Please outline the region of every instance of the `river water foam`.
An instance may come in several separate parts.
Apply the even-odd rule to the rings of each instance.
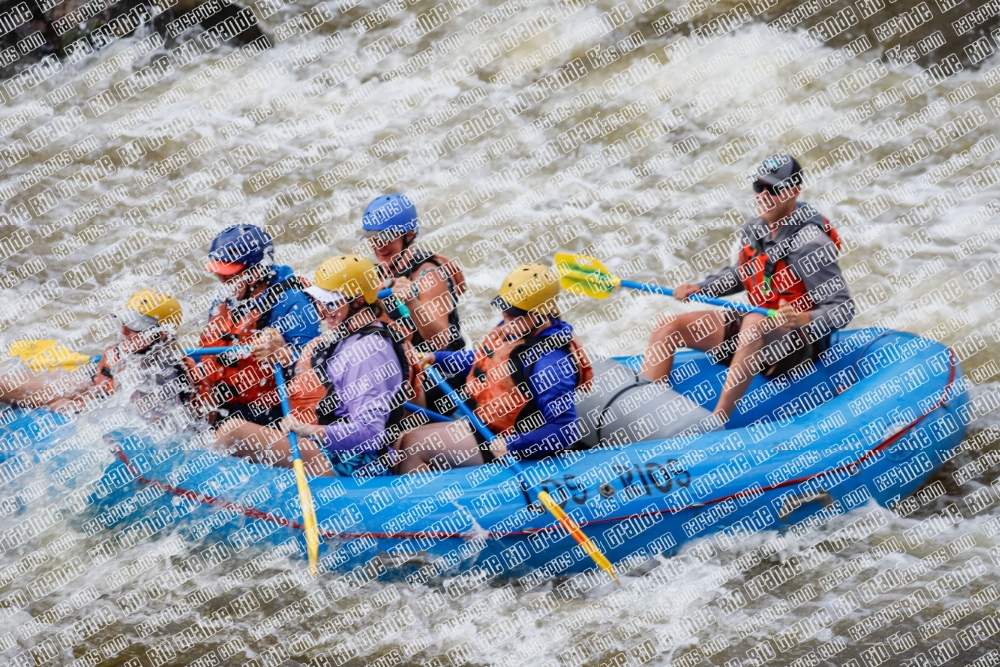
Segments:
[[[276,36],[306,10],[323,20],[317,28],[260,52],[220,46],[185,65],[142,32],[63,70],[0,110],[12,124],[31,116],[7,138],[34,148],[33,131],[59,117],[75,128],[5,169],[4,237],[31,241],[4,258],[6,317],[3,339],[56,337],[96,354],[111,338],[97,318],[135,288],[165,286],[180,290],[187,315],[181,337],[194,342],[213,283],[198,270],[213,232],[238,219],[267,224],[279,245],[279,257],[307,276],[327,256],[357,247],[361,207],[380,189],[407,191],[418,201],[426,242],[462,262],[471,288],[461,308],[469,339],[478,340],[491,325],[488,301],[505,270],[559,250],[592,250],[616,270],[663,284],[689,279],[730,256],[729,237],[749,210],[750,190],[739,176],[776,146],[793,146],[810,175],[804,196],[836,223],[853,248],[842,260],[853,291],[868,300],[855,326],[882,325],[925,334],[960,349],[977,397],[997,392],[998,238],[992,187],[971,189],[962,182],[1000,157],[995,110],[996,57],[910,97],[906,87],[918,67],[878,69],[876,51],[827,48],[794,31],[778,36],[752,22],[700,49],[690,33],[657,37],[646,19],[609,2],[552,5],[539,32],[491,59],[487,41],[543,7],[524,7],[517,18],[473,36],[489,17],[504,17],[500,3],[447,3],[450,21],[422,36],[405,27],[434,8],[431,3],[383,5],[393,15],[360,37],[350,23],[377,9],[365,3],[346,12],[302,2],[282,5],[263,25]],[[299,558],[254,547],[153,590],[148,584],[163,571],[179,571],[212,546],[165,534],[95,565],[102,535],[88,535],[75,520],[46,512],[64,493],[43,465],[3,491],[16,500],[0,519],[3,532],[29,517],[51,517],[42,532],[0,556],[0,658],[12,664],[339,664],[327,652],[347,651],[350,664],[574,664],[777,665],[969,664],[998,645],[996,635],[975,644],[958,631],[996,611],[1000,581],[995,571],[1000,520],[994,414],[986,412],[969,426],[971,446],[937,472],[916,497],[893,511],[868,505],[809,533],[763,533],[724,550],[712,539],[697,541],[675,558],[646,563],[623,577],[623,588],[559,578],[528,589],[499,580],[470,590],[373,581],[350,592],[338,589],[332,574],[312,582]],[[619,294],[605,302],[567,299],[564,313],[596,355],[640,353],[656,317],[688,308],[667,298]],[[168,70],[172,72],[97,116],[94,99],[145,66],[149,78]],[[511,118],[512,94],[560,68],[559,88]],[[947,144],[910,167],[885,168],[917,139]],[[834,98],[828,87],[865,65],[879,76],[870,85]],[[95,480],[112,459],[99,435],[81,480]],[[742,583],[787,576],[788,582],[740,600]],[[961,117],[978,125],[959,138],[927,133]],[[36,219],[18,226],[20,211],[44,209],[47,191],[68,193]],[[398,35],[412,41],[374,63],[372,44],[393,45]],[[795,558],[821,542],[828,557],[805,567]],[[753,128],[768,141],[753,149],[734,141]],[[308,606],[316,590],[343,595],[326,606]],[[242,568],[247,577],[225,591],[219,577]],[[58,296],[39,300],[35,291],[55,282]],[[944,576],[960,570],[969,580],[953,588]],[[598,35],[602,13],[621,25]],[[64,180],[88,166],[98,169],[76,182]],[[846,141],[872,149],[850,156]],[[604,136],[588,134],[600,115]],[[222,109],[221,93],[237,101]]]

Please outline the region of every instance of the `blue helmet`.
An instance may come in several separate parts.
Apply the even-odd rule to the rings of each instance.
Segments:
[[[364,212],[362,229],[369,236],[384,236],[393,234],[400,235],[411,232],[418,232],[418,216],[415,206],[405,195],[395,194],[389,194],[377,197],[367,207]]]
[[[245,224],[236,224],[228,227],[218,234],[213,241],[208,255],[210,260],[204,269],[220,275],[233,275],[247,268],[272,261],[273,251],[273,239],[267,232],[257,226]]]

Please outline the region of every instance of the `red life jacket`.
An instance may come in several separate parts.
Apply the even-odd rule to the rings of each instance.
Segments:
[[[494,328],[475,352],[473,365],[467,379],[466,388],[476,404],[475,413],[495,433],[506,432],[523,423],[523,419],[539,410],[528,381],[535,363],[544,352],[559,349],[567,352],[576,372],[576,386],[578,390],[586,391],[593,377],[590,360],[575,335],[567,340],[561,335],[509,339],[503,335],[498,328]],[[530,351],[529,360],[525,363],[525,353]]]
[[[302,289],[300,278],[294,276],[275,284],[263,280],[253,288],[247,298],[236,309],[230,308],[228,300],[220,302],[213,307],[208,323],[199,340],[199,347],[248,346],[270,322],[273,305],[287,289]],[[272,368],[260,364],[251,354],[239,359],[233,365],[223,365],[214,354],[201,362],[205,385],[225,402],[249,404],[269,396],[273,398],[278,394]]]
[[[772,248],[771,254],[765,253],[761,239],[745,244],[740,251],[738,265],[738,274],[751,303],[755,306],[764,308],[777,309],[782,301],[790,304],[799,312],[811,311],[815,306],[808,295],[807,287],[789,268],[785,259],[789,251],[788,247],[794,238],[804,230],[804,226],[780,248]],[[825,217],[818,214],[807,220],[807,224],[819,226],[832,240],[839,252],[841,248],[841,241],[838,234]]]

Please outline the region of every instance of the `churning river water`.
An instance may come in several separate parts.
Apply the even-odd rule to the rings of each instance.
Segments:
[[[469,340],[478,340],[493,323],[488,302],[506,271],[563,249],[596,255],[620,273],[666,285],[692,279],[732,257],[731,235],[749,212],[752,194],[743,173],[772,150],[790,147],[809,173],[805,193],[851,242],[841,262],[860,307],[854,325],[906,329],[956,346],[977,397],[998,391],[1000,286],[996,188],[970,177],[1000,158],[996,58],[916,89],[917,66],[882,66],[879,43],[828,48],[795,29],[778,34],[753,21],[705,45],[690,31],[658,35],[653,19],[682,5],[670,0],[644,15],[638,3],[469,0],[343,4],[256,4],[274,47],[236,49],[196,40],[197,28],[168,44],[144,29],[74,63],[8,101],[3,116],[3,344],[18,338],[57,338],[86,353],[98,353],[115,335],[102,316],[137,288],[158,287],[178,293],[187,312],[181,338],[195,342],[215,282],[199,269],[213,234],[238,219],[267,225],[278,243],[278,259],[309,277],[324,258],[358,247],[361,210],[380,191],[405,191],[418,203],[424,244],[460,261],[471,288],[460,306]],[[943,466],[913,499],[894,509],[865,506],[811,534],[765,532],[727,551],[706,550],[705,541],[623,575],[623,588],[604,585],[573,594],[560,578],[528,589],[505,580],[454,596],[448,586],[373,581],[309,613],[294,605],[335,583],[335,573],[310,580],[303,560],[252,548],[163,588],[145,586],[153,577],[208,547],[163,534],[96,565],[91,552],[101,539],[67,517],[0,557],[0,663],[22,665],[339,664],[329,650],[353,638],[348,664],[503,665],[835,665],[996,663],[997,634],[976,644],[958,630],[993,615],[1000,599],[1000,514],[995,413],[986,410],[968,428],[976,444]],[[564,312],[593,356],[640,353],[657,316],[689,308],[665,297],[619,293],[607,301],[565,300]],[[739,585],[850,524],[859,532],[816,567],[737,609],[727,602]],[[2,488],[0,533],[61,500],[43,465]],[[909,618],[899,612],[899,601],[961,567],[979,575]],[[916,569],[914,580],[883,593],[862,584],[905,567]],[[657,586],[640,583],[639,576],[664,563],[681,574]],[[936,528],[917,546],[902,535],[936,513]],[[103,438],[95,437],[94,479],[111,459]],[[231,610],[252,598],[256,606],[240,617]],[[107,93],[121,83],[128,99]]]

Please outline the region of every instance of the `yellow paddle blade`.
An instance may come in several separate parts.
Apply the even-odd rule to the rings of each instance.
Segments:
[[[616,277],[596,258],[584,255],[575,255],[567,253],[555,253],[555,263],[557,271],[560,276],[560,286],[568,291],[599,299],[607,298],[620,283],[620,279]]]
[[[611,563],[583,531],[579,525],[571,518],[563,510],[551,497],[547,492],[541,491],[538,495],[539,500],[558,520],[565,529],[594,561],[599,567],[612,577],[614,581],[620,585],[620,582]]]
[[[317,576],[319,541],[319,533],[314,504],[305,474],[303,462],[299,459],[294,459],[293,464],[302,511],[304,530],[306,539],[310,572],[313,577]]]
[[[90,357],[75,352],[54,340],[21,340],[11,344],[9,350],[9,356],[21,358],[33,371],[52,370],[74,370],[91,362]]]

